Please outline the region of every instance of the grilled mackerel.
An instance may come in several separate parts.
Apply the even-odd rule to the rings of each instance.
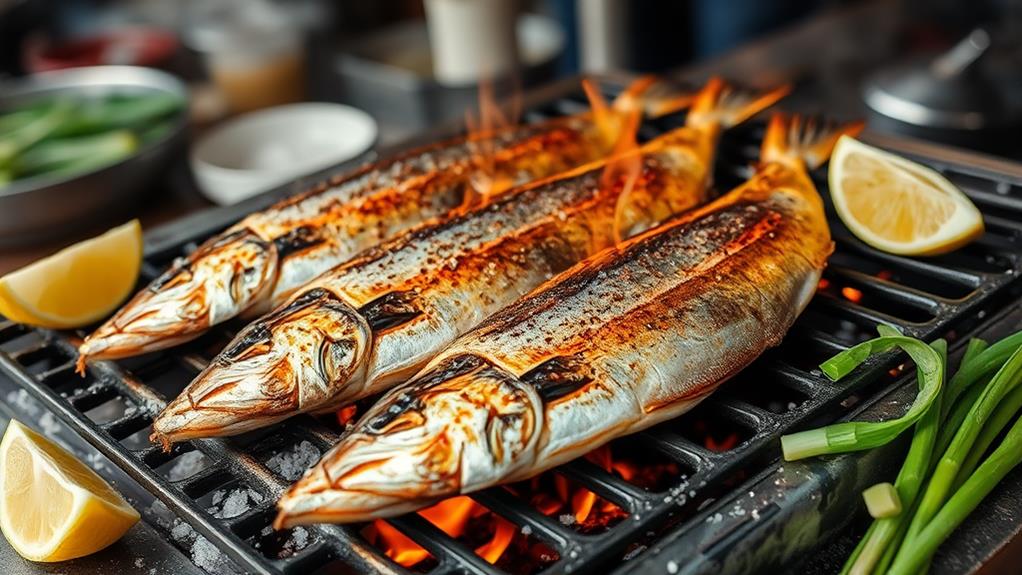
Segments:
[[[784,91],[775,91],[754,99],[739,96],[714,79],[697,97],[685,126],[606,162],[596,162],[560,176],[503,195],[490,204],[437,224],[424,226],[366,252],[311,282],[281,307],[246,327],[154,422],[154,437],[165,444],[190,438],[233,434],[270,424],[302,412],[331,410],[407,380],[441,349],[494,312],[575,263],[615,243],[617,223],[628,235],[706,201],[709,176],[722,119],[729,123],[747,117],[776,100]],[[614,168],[635,161],[633,175]]]
[[[800,156],[826,158],[839,131],[818,132],[812,146],[803,149],[801,123],[773,120],[762,149],[763,164],[748,182],[710,204],[586,260],[496,314],[437,355],[412,381],[387,393],[330,452],[281,498],[276,527],[317,522],[351,522],[401,514],[446,497],[528,477],[577,457],[618,436],[639,430],[683,413],[781,339],[812,296],[832,246],[822,204]]]
[[[650,82],[643,80],[619,97],[612,109],[504,130],[482,139],[458,139],[418,149],[362,169],[248,217],[178,261],[86,339],[80,348],[79,369],[89,360],[125,357],[169,347],[197,337],[209,328],[243,313],[262,314],[308,281],[359,252],[463,205],[481,181],[500,188],[556,174],[608,155],[625,118],[640,105],[637,98]]]

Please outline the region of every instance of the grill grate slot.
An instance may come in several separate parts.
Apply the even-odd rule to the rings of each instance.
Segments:
[[[634,462],[646,475],[625,478],[619,468],[581,458],[540,476],[541,487],[559,475],[623,510],[627,516],[599,531],[583,532],[537,510],[530,503],[529,483],[491,488],[471,496],[478,504],[515,525],[517,531],[507,553],[494,567],[477,554],[472,539],[452,538],[415,513],[387,521],[433,556],[410,569],[441,573],[539,572],[550,574],[605,570],[607,562],[633,555],[649,535],[697,516],[716,499],[778,455],[778,434],[839,417],[855,402],[868,401],[873,390],[892,381],[886,372],[900,361],[893,355],[872,361],[845,382],[830,382],[816,369],[821,360],[874,334],[877,321],[889,322],[916,336],[931,338],[966,325],[1021,293],[1022,188],[1019,177],[919,158],[938,167],[969,194],[985,213],[988,229],[982,240],[952,254],[917,260],[881,253],[857,241],[832,217],[832,229],[837,245],[822,288],[777,350],[772,350],[689,413],[632,436],[612,441],[604,454],[616,463]],[[0,320],[0,368],[232,559],[245,571],[262,574],[307,573],[333,564],[342,572],[408,573],[366,540],[358,527],[321,526],[279,534],[267,530],[273,518],[275,498],[338,438],[338,425],[307,417],[228,440],[200,440],[175,445],[169,453],[148,443],[152,418],[245,324],[233,321],[181,348],[90,367],[84,380],[74,374],[74,346],[66,336]],[[758,157],[762,123],[730,131],[722,141],[715,180],[721,190],[741,182]],[[180,236],[158,238],[158,249],[147,260],[142,273],[151,280],[170,262],[244,214],[227,211]],[[578,91],[562,93],[524,112],[530,122],[587,109],[584,96]],[[644,123],[639,138],[648,139],[682,124],[681,114]],[[225,510],[223,498],[250,492],[244,503]],[[813,174],[825,198],[825,170]],[[859,302],[849,301],[843,287],[861,292]],[[605,86],[608,100],[617,88]]]

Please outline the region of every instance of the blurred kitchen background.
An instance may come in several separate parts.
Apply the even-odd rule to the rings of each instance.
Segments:
[[[754,86],[790,82],[797,88],[785,107],[835,116],[868,118],[870,129],[909,135],[1022,159],[1017,137],[1022,99],[1022,0],[519,0],[191,0],[0,0],[0,113],[40,87],[38,80],[74,67],[129,65],[158,69],[180,80],[188,108],[181,137],[168,140],[165,162],[154,163],[143,186],[97,212],[68,212],[61,222],[31,224],[33,214],[74,200],[22,201],[37,188],[55,185],[52,181],[11,182],[0,188],[0,227],[22,225],[16,232],[0,230],[0,273],[72,240],[138,214],[148,226],[217,204],[231,203],[325,166],[301,163],[310,157],[332,165],[422,134],[437,124],[459,121],[476,105],[479,79],[493,80],[501,96],[579,74],[659,73],[671,75],[681,87],[692,86],[714,72]],[[268,114],[267,109],[304,101],[342,104],[349,107],[319,107]],[[92,196],[123,182],[116,176],[88,189]],[[102,81],[102,71],[74,81],[92,84]]]

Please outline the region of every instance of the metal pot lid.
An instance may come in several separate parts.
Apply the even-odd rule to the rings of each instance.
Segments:
[[[949,51],[934,59],[913,62],[879,72],[865,84],[864,97],[866,105],[876,113],[908,124],[929,128],[976,131],[993,128],[1002,122],[1007,114],[1003,98],[976,64],[990,46],[990,37],[984,30],[976,30]]]

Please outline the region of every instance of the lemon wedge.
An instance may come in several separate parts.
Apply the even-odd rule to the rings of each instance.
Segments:
[[[141,227],[136,219],[99,236],[81,242],[0,278],[0,314],[20,323],[60,329],[85,326],[110,314],[132,291],[137,281],[141,265],[143,246]]]
[[[982,215],[966,195],[936,171],[885,151],[867,145],[847,136],[842,136],[835,147],[829,170],[830,191],[838,216],[859,239],[876,248],[891,253],[905,255],[937,255],[957,249],[981,235],[984,230]]]
[[[13,419],[9,424],[0,445],[0,528],[14,549],[23,557],[32,561],[55,562],[88,555],[104,548],[117,540],[139,520],[139,514],[97,474],[65,450]]]

